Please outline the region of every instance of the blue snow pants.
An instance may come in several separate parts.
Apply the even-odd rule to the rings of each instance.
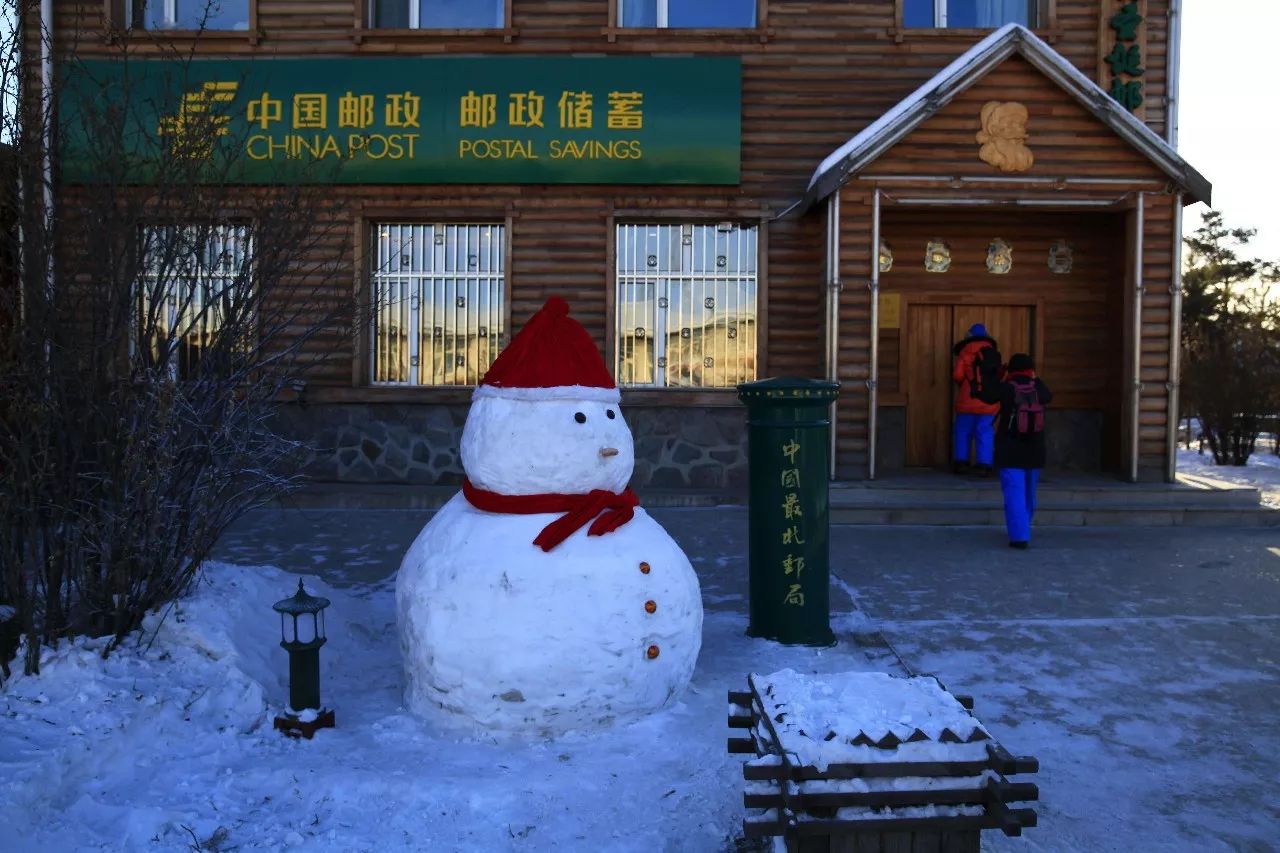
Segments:
[[[1040,473],[1040,469],[1000,468],[999,475],[1004,503],[1004,510],[1009,542],[1030,542],[1031,524],[1036,508],[1036,491]]]
[[[976,440],[976,464],[988,466],[992,465],[994,452],[994,415],[959,413],[955,416],[953,432],[954,461],[962,463],[970,462],[970,444]]]

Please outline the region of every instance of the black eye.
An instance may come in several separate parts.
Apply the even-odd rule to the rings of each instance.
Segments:
[[[575,412],[574,418],[577,423],[581,424],[586,422],[586,417],[584,413],[580,412]]]
[[[615,419],[615,412],[611,409],[606,410],[606,414],[609,419]]]

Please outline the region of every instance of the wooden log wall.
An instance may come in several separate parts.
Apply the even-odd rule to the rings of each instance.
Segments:
[[[1143,284],[1140,380],[1142,384],[1139,399],[1139,478],[1152,481],[1164,478],[1169,390],[1171,380],[1169,354],[1172,323],[1172,286],[1174,278],[1174,263],[1181,260],[1180,245],[1175,257],[1174,228],[1177,199],[1160,195],[1144,196]]]
[[[611,30],[608,4],[602,0],[510,0],[508,28],[490,33],[376,32],[356,28],[362,17],[359,0],[255,0],[251,34],[212,33],[199,38],[194,54],[205,57],[356,56],[466,54],[733,54],[744,59],[741,187],[424,186],[334,187],[334,197],[343,202],[330,251],[340,254],[358,282],[355,236],[369,212],[456,216],[497,214],[512,217],[509,283],[513,324],[518,327],[551,292],[563,292],[601,345],[605,344],[607,219],[613,211],[681,213],[693,217],[757,219],[782,210],[800,196],[819,161],[984,35],[976,31],[894,31],[895,2],[762,2],[762,27],[749,31]],[[768,304],[763,307],[769,332],[763,357],[770,374],[822,375],[824,355],[812,332],[823,316],[821,213],[771,224],[767,246]],[[1087,75],[1096,75],[1099,9],[1097,0],[1055,0],[1056,17],[1040,33]],[[112,17],[120,0],[54,2],[58,47],[87,56],[110,56],[121,48],[106,37],[103,21]],[[1163,93],[1162,2],[1150,2],[1148,104],[1157,105]],[[331,361],[321,382],[351,388],[353,381],[352,357]],[[163,55],[165,48],[142,37],[130,42],[137,55]],[[1155,105],[1146,114],[1154,129],[1162,132],[1163,110]],[[857,222],[861,215],[846,201],[847,222]],[[858,335],[858,320],[851,318],[842,334]]]
[[[1015,267],[1029,261],[1043,271],[1048,245],[1037,246],[1034,259],[1017,253],[1018,242],[1043,241],[1057,223],[1078,235],[1091,284],[1082,291],[1052,277],[1044,298],[1056,321],[1046,332],[1044,370],[1065,380],[1058,406],[1094,408],[1089,398],[1109,394],[1106,409],[1112,412],[1125,391],[1096,354],[1098,339],[1090,336],[1087,323],[1103,309],[1113,318],[1123,312],[1126,235],[1122,211],[1135,206],[1139,193],[1145,194],[1144,283],[1139,454],[1144,477],[1155,479],[1164,460],[1175,197],[1168,193],[1169,178],[1021,57],[1014,55],[881,156],[841,191],[842,279],[863,282],[871,275],[869,198],[876,187],[883,193],[882,234],[893,243],[895,232],[907,236],[906,246],[895,246],[896,263],[922,268],[925,234],[950,241],[954,252],[984,260],[986,240],[1001,235],[1015,245]],[[1036,157],[1033,167],[1023,173],[1001,173],[978,158],[981,105],[992,100],[1021,102],[1029,108],[1028,146]],[[844,395],[856,411],[841,407],[836,470],[844,476],[857,476],[866,469],[866,402],[852,391]],[[866,287],[846,287],[841,298],[841,335],[860,333],[870,313]],[[859,384],[869,376],[869,349],[864,338],[842,345],[840,378]],[[927,198],[957,202],[982,200],[991,204],[900,215],[892,204]],[[1005,215],[999,206],[1020,200],[1060,205],[1067,212]],[[1127,327],[1116,325],[1120,339],[1102,348],[1121,370]],[[1012,290],[1033,285],[1012,274],[1001,285]],[[1113,209],[1068,207],[1073,202],[1111,202]],[[901,279],[891,272],[881,278],[881,289],[892,290]],[[1104,275],[1106,293],[1099,292],[1093,275]],[[996,233],[1003,227],[1021,238]]]

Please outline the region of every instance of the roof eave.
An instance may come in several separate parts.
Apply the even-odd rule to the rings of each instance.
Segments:
[[[899,116],[881,128],[842,160],[816,175],[800,200],[782,215],[800,217],[816,203],[835,192],[849,180],[998,64],[1017,52],[1081,103],[1100,120],[1141,152],[1181,187],[1189,204],[1197,201],[1210,202],[1212,188],[1210,183],[1131,113],[1123,110],[1093,82],[1072,66],[1055,62],[1047,45],[1040,49],[1035,36],[1025,29],[1016,26],[992,34],[989,45],[928,90],[931,80],[903,100],[918,99]]]

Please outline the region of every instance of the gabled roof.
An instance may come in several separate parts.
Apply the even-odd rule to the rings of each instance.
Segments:
[[[1166,142],[1050,46],[1021,24],[1008,24],[987,36],[826,158],[814,173],[803,199],[793,208],[802,213],[817,201],[825,198],[1004,60],[1016,52],[1083,105],[1091,113],[1137,149],[1184,190],[1192,201],[1210,202],[1211,184]]]

